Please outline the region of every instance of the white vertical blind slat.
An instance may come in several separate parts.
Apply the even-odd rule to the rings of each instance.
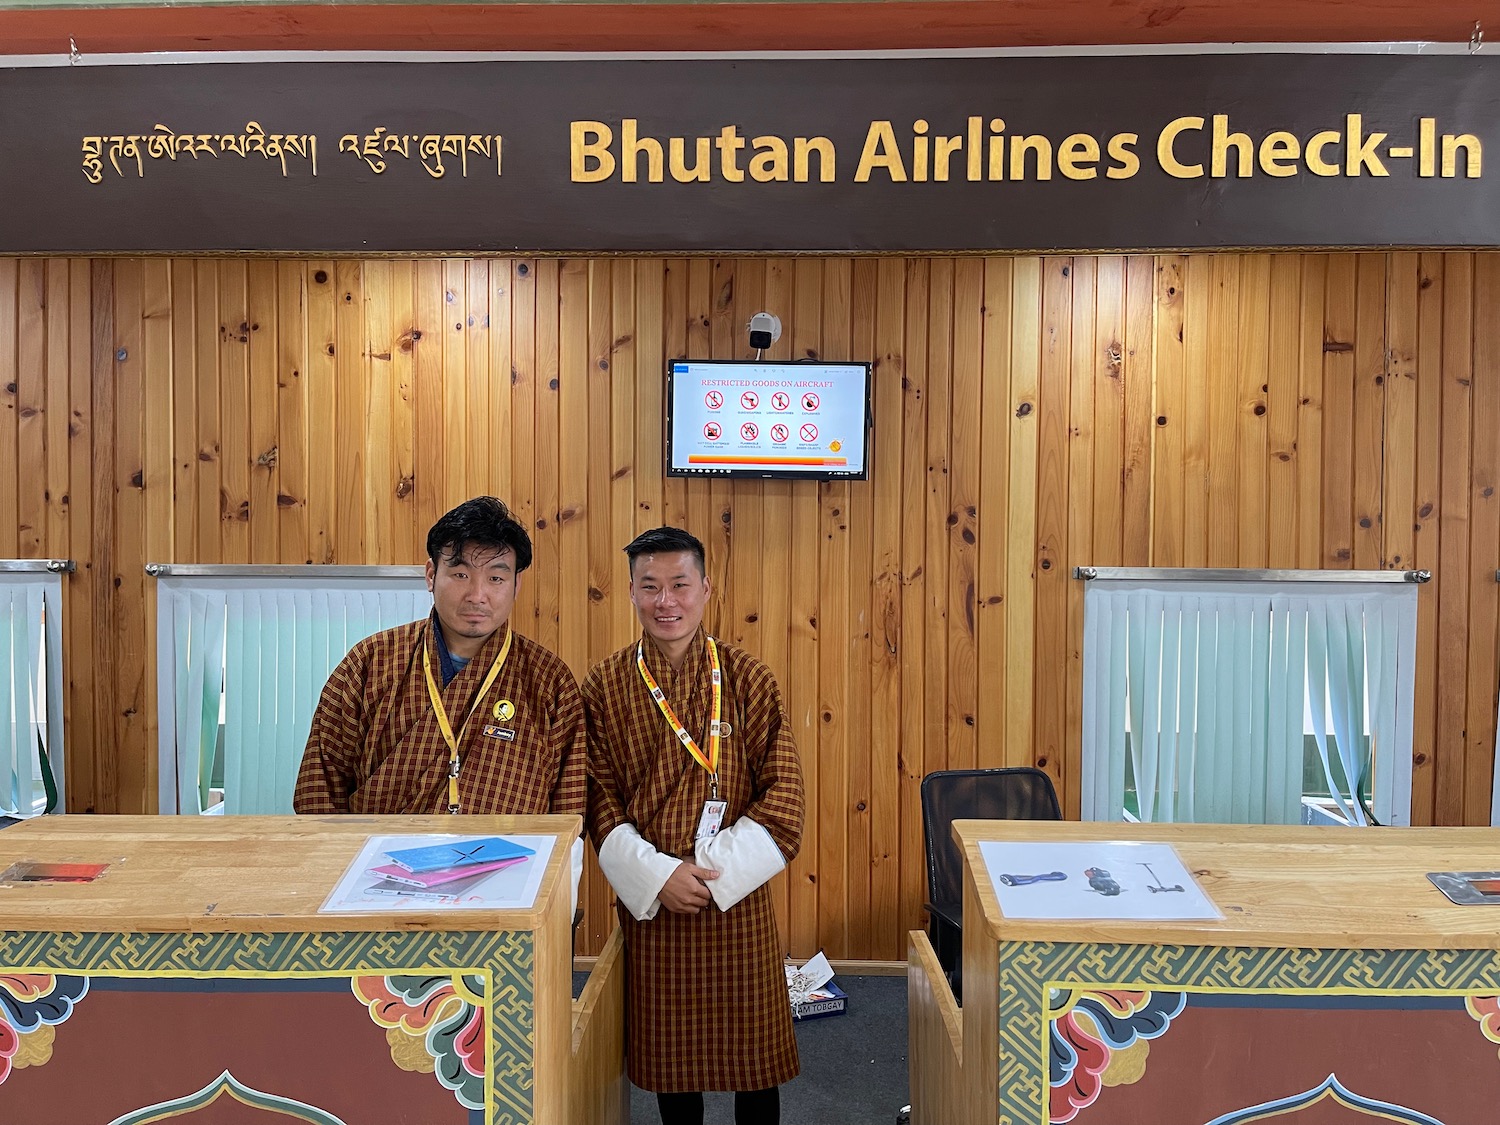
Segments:
[[[21,761],[21,806],[29,812],[34,812],[40,803],[45,804],[40,757],[41,737],[44,724],[44,701],[40,698],[43,685],[44,656],[43,649],[43,587],[35,582],[24,585],[24,612],[22,618],[26,659],[22,676],[26,700],[25,721],[22,733],[25,740]]]
[[[1098,601],[1085,599],[1082,698],[1082,737],[1085,743],[1096,746],[1102,743],[1107,726],[1108,673],[1099,666],[1108,659],[1108,644],[1100,638],[1106,635],[1108,616],[1107,608]],[[1108,800],[1107,780],[1109,761],[1108,754],[1096,755],[1084,768],[1080,789],[1081,818],[1086,821],[1104,819],[1103,810]]]
[[[1199,638],[1201,626],[1200,605],[1197,595],[1189,595],[1182,598],[1183,635],[1181,640],[1178,679],[1178,732],[1179,762],[1175,820],[1190,823],[1195,821],[1196,762],[1198,751],[1198,717],[1197,698]]]
[[[17,588],[12,585],[0,586],[0,658],[13,673],[0,673],[0,815],[21,816],[19,736],[16,709],[14,670],[25,656],[17,651],[17,619],[23,610],[17,604]]]
[[[1178,821],[1179,689],[1179,674],[1182,625],[1181,598],[1175,595],[1161,599],[1163,612],[1160,723],[1160,755],[1158,777],[1157,820],[1168,823]]]
[[[1121,815],[1127,756],[1142,820],[1214,822],[1297,823],[1301,818],[1306,714],[1333,800],[1348,823],[1366,822],[1355,792],[1374,750],[1373,796],[1379,819],[1409,823],[1410,758],[1417,588],[1262,583],[1243,587],[1165,579],[1144,584],[1103,581],[1085,590],[1085,700],[1083,722],[1086,815],[1112,819]]]
[[[1125,598],[1116,597],[1110,604],[1109,645],[1109,659],[1107,665],[1110,677],[1107,687],[1108,723],[1107,817],[1110,821],[1123,819],[1127,746],[1126,735],[1128,656],[1128,616]]]

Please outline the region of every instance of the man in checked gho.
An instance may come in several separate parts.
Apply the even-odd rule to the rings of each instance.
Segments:
[[[779,1120],[779,1086],[797,1075],[799,1063],[768,881],[798,853],[805,795],[800,764],[780,691],[770,671],[751,655],[706,635],[701,626],[710,590],[701,542],[681,529],[661,528],[641,534],[625,548],[630,567],[630,595],[643,629],[641,638],[594,667],[584,682],[589,761],[589,827],[605,874],[616,891],[627,956],[627,1070],[633,1083],[656,1094],[663,1125],[702,1125],[705,1091],[734,1091],[736,1125],[775,1125]]]
[[[555,814],[583,815],[586,809],[586,752],[581,698],[573,675],[557,655],[512,630],[509,621],[521,574],[531,563],[533,546],[526,531],[499,499],[479,496],[444,514],[427,535],[426,583],[435,603],[428,618],[380,632],[356,643],[332,673],[321,695],[296,783],[293,803],[296,813],[417,814],[460,813],[532,815]],[[582,840],[572,853],[575,897],[582,862]]]

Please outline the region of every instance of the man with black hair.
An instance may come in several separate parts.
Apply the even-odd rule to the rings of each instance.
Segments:
[[[585,813],[586,757],[581,699],[573,674],[555,654],[509,628],[520,574],[531,564],[532,548],[528,534],[500,500],[482,496],[465,502],[443,516],[427,535],[426,581],[435,606],[430,617],[375,634],[357,643],[332,673],[320,697],[296,785],[293,806],[298,813],[415,814],[458,813],[536,815]],[[574,854],[575,877],[581,866],[581,843]]]
[[[630,594],[643,630],[641,638],[596,666],[584,680],[589,762],[589,827],[604,872],[616,891],[627,956],[627,1069],[634,1084],[657,1093],[663,1125],[702,1125],[705,1091],[734,1091],[736,1125],[772,1125],[779,1120],[779,1086],[797,1075],[799,1064],[768,881],[795,856],[800,845],[805,801],[800,763],[778,687],[769,669],[753,656],[703,633],[702,618],[711,591],[701,542],[682,529],[661,528],[641,534],[624,549],[630,561]]]

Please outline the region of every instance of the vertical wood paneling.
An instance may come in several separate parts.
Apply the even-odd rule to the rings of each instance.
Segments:
[[[219,426],[221,493],[220,530],[221,562],[243,564],[250,563],[250,531],[252,439],[248,349],[249,339],[247,262],[235,260],[218,263],[218,330]],[[358,309],[348,315],[358,324]],[[357,262],[346,267],[357,274]]]
[[[68,476],[67,501],[72,523],[68,556],[76,560],[77,570],[66,586],[64,671],[67,688],[65,696],[67,802],[69,810],[91,811],[101,807],[96,767],[106,744],[105,732],[113,729],[107,713],[100,710],[100,696],[110,672],[93,658],[101,651],[109,628],[102,618],[96,630],[97,599],[102,585],[94,537],[101,533],[94,517],[95,499],[92,476],[95,469],[93,311],[98,295],[94,292],[90,261],[78,259],[66,262],[68,331],[67,387],[68,399]]]
[[[902,626],[904,577],[903,568],[901,496],[903,480],[903,406],[906,369],[904,333],[906,275],[902,261],[884,258],[877,265],[873,388],[874,437],[869,488],[874,496],[871,538],[873,587],[871,616],[872,656],[869,708],[872,718],[869,752],[871,784],[871,955],[884,959],[898,959],[903,948],[900,932],[909,915],[902,897],[902,795],[904,770],[901,738],[905,724],[901,677],[905,662]],[[767,642],[781,631],[767,627]]]
[[[820,749],[818,711],[820,629],[817,576],[820,550],[816,483],[791,481],[791,534],[789,558],[797,560],[798,579],[791,582],[788,623],[790,635],[789,662],[781,678],[793,731],[801,751],[808,813],[800,852],[789,868],[789,941],[794,950],[816,944],[820,920],[818,907],[822,834],[842,831],[842,826],[823,823],[819,815],[823,765]],[[821,285],[824,262],[804,257],[794,264],[793,322],[788,326],[793,356],[816,355],[821,347]]]
[[[94,812],[118,812],[123,802],[119,781],[119,720],[115,632],[122,621],[137,629],[147,626],[143,620],[130,621],[117,611],[114,531],[117,507],[114,480],[116,394],[115,355],[115,263],[98,261],[91,263],[88,293],[90,329],[88,386],[95,430],[90,480],[94,508],[87,566],[93,628],[87,652],[94,669],[94,703],[95,741],[89,749],[93,801],[80,806]],[[0,339],[3,339],[3,312],[9,303],[7,294],[0,294]]]
[[[395,486],[393,460],[393,406],[391,389],[393,345],[392,294],[397,266],[389,260],[366,262],[363,277],[363,337],[361,343],[361,361],[366,397],[364,445],[366,479],[364,533],[370,560],[381,563],[393,562]],[[455,318],[463,317],[465,310],[460,302],[453,313]],[[466,400],[464,418],[473,417]]]
[[[1474,368],[1474,290],[1475,256],[1466,254],[1444,255],[1442,320],[1424,333],[1424,343],[1436,334],[1441,352],[1443,456],[1439,567],[1447,577],[1439,589],[1438,710],[1434,824],[1462,824],[1468,686],[1469,617],[1471,589],[1483,579],[1482,573],[1470,574],[1471,451]]]
[[[905,304],[901,466],[901,526],[900,689],[900,741],[898,747],[900,794],[900,856],[911,856],[921,850],[923,841],[919,785],[927,770],[939,768],[935,761],[928,767],[928,757],[935,757],[940,748],[925,746],[925,700],[922,680],[927,663],[925,619],[925,486],[926,480],[927,315],[930,263],[918,259],[907,264]],[[915,902],[925,889],[925,870],[907,862],[900,864],[901,902]]]
[[[978,509],[980,480],[983,356],[984,260],[970,257],[955,261],[952,332],[952,357],[948,511],[946,516],[948,559],[947,731],[949,768],[976,768],[978,758],[977,742],[978,554]]]
[[[1443,511],[1442,482],[1442,318],[1444,299],[1444,255],[1421,254],[1417,261],[1417,317],[1413,342],[1417,401],[1417,478],[1413,529],[1415,541],[1414,566],[1431,571],[1434,577],[1424,605],[1419,607],[1413,757],[1413,822],[1432,823],[1435,813],[1439,681],[1440,617],[1445,588],[1440,560]]]
[[[1156,267],[1154,356],[1156,373],[1155,433],[1151,482],[1153,515],[1152,530],[1153,556],[1159,566],[1185,566],[1183,535],[1186,524],[1185,485],[1187,419],[1186,414],[1185,288],[1189,259],[1179,254],[1160,259]]]
[[[689,350],[703,345],[690,318],[686,285],[689,271],[685,262],[667,264],[668,331],[667,346],[669,357],[704,356],[705,352]],[[792,482],[770,480],[761,485],[764,559],[791,559]],[[791,566],[763,565],[761,585],[761,611],[757,621],[789,623],[791,611]],[[768,261],[765,284],[766,307],[782,313],[793,310],[793,264],[788,261]],[[762,628],[760,656],[778,677],[786,677],[790,668],[790,627]],[[773,905],[783,943],[790,947],[792,882],[802,874],[799,867],[782,873],[772,882]],[[686,483],[682,478],[673,478],[666,483],[665,522],[680,526],[693,526],[683,522],[688,513]],[[790,319],[783,314],[783,333],[767,355],[772,359],[790,359],[793,340]],[[791,699],[787,697],[790,718]]]
[[[1067,437],[1072,422],[1070,396],[1072,297],[1071,273],[1074,264],[1071,258],[1055,258],[1044,261],[1037,470],[1036,479],[1035,606],[1034,661],[1037,669],[1034,700],[1035,730],[1032,748],[1033,762],[1059,782],[1065,768],[1062,751],[1067,739],[1066,707],[1069,661],[1068,605],[1073,581],[1067,567],[1069,456]],[[1066,799],[1067,789],[1057,786]]]
[[[561,591],[568,586],[569,576],[562,573],[561,539],[562,527],[578,513],[565,505],[558,454],[560,399],[565,380],[574,385],[584,377],[579,367],[563,367],[560,357],[564,346],[560,313],[562,286],[558,261],[545,260],[536,262],[535,344],[536,372],[531,495],[535,496],[535,518],[532,524],[535,551],[534,574],[530,587],[535,609],[533,637],[567,660],[561,641]],[[586,419],[580,415],[571,418],[578,432],[586,432]],[[572,263],[575,273],[583,267],[580,263]],[[570,329],[576,347],[577,330]],[[570,385],[569,394],[578,389]]]
[[[1078,810],[1081,604],[1074,565],[1419,566],[1439,576],[1420,596],[1413,819],[1454,824],[1488,819],[1500,654],[1500,336],[1488,312],[1500,298],[1500,254],[1392,254],[1058,258],[319,262],[0,260],[0,484],[0,554],[70,554],[80,562],[67,599],[70,806],[128,812],[153,807],[155,746],[148,561],[418,562],[427,526],[457,500],[492,489],[511,503],[537,543],[515,622],[580,672],[635,634],[620,546],[643,527],[687,525],[709,544],[713,628],[760,654],[781,681],[808,775],[809,819],[802,853],[772,895],[791,952],[898,959],[925,894],[919,788],[924,773],[945,766],[1041,764],[1058,779],[1066,809]],[[785,323],[771,357],[874,360],[871,479],[847,484],[670,481],[661,475],[664,366],[674,356],[744,358],[744,322],[765,308]],[[597,949],[612,925],[607,885],[591,871],[580,951]]]
[[[1125,565],[1141,566],[1150,564],[1152,551],[1153,503],[1151,485],[1153,476],[1154,382],[1156,332],[1153,317],[1157,271],[1155,261],[1147,256],[1133,256],[1127,260],[1124,324],[1123,369],[1125,400],[1124,442],[1122,559]]]
[[[1297,569],[1297,545],[1298,525],[1292,514],[1298,511],[1298,473],[1302,464],[1298,442],[1299,357],[1301,316],[1301,276],[1299,256],[1283,254],[1272,258],[1269,285],[1268,382],[1265,396],[1267,449],[1267,507],[1276,516],[1267,522],[1267,565],[1275,569]]]
[[[1386,255],[1362,254],[1357,256],[1357,290],[1354,386],[1353,514],[1353,565],[1358,569],[1377,569],[1383,565],[1380,520],[1383,477],[1383,456],[1385,377],[1387,354],[1385,330],[1387,306]]]
[[[114,622],[149,622],[143,563],[149,556],[144,488],[145,444],[145,411],[141,408],[147,379],[143,308],[146,277],[145,263],[137,259],[121,259],[114,264],[113,309],[113,369],[107,377],[116,385],[113,461],[109,487],[113,494]],[[134,814],[149,811],[152,795],[147,792],[147,779],[155,748],[147,726],[148,699],[146,653],[147,628],[122,628],[117,624],[111,632],[114,660],[110,665],[116,687],[113,716],[115,748],[111,781],[117,811]],[[156,378],[171,378],[168,371],[154,373]]]
[[[1208,413],[1206,482],[1207,486],[1207,566],[1234,566],[1237,560],[1239,479],[1237,452],[1239,389],[1238,382],[1239,294],[1242,261],[1238,255],[1218,255],[1211,260],[1209,273],[1207,366],[1201,377],[1207,385]]]
[[[1006,650],[1004,766],[1030,765],[1033,761],[1035,660],[1034,655],[1036,549],[1038,492],[1036,487],[1039,443],[1042,300],[1042,261],[1030,257],[1015,259],[1012,264],[1010,366],[1011,386],[1007,410],[1011,432],[1009,445]]]
[[[1296,463],[1298,476],[1298,544],[1297,567],[1307,569],[1324,567],[1323,534],[1323,510],[1327,502],[1327,492],[1324,486],[1324,420],[1327,392],[1324,382],[1326,335],[1324,311],[1327,297],[1328,255],[1306,255],[1302,260],[1298,373],[1299,383]]]
[[[1239,328],[1236,415],[1239,471],[1235,474],[1240,490],[1237,506],[1237,565],[1262,568],[1267,565],[1268,517],[1267,494],[1268,458],[1267,402],[1269,391],[1270,282],[1270,255],[1249,255],[1242,257],[1237,322]]]
[[[70,263],[63,258],[46,263],[45,330],[45,395],[46,405],[45,456],[47,527],[44,539],[44,553],[53,557],[72,557],[71,535],[69,437],[71,423],[69,378],[70,372]]]
[[[19,390],[17,318],[18,313],[20,264],[16,259],[0,259],[0,480],[19,480],[18,447],[18,394]],[[21,489],[0,488],[0,555],[14,558],[18,554]]]
[[[309,535],[309,502],[308,360],[307,265],[299,262],[277,262],[276,290],[276,338],[278,490],[275,498],[281,551],[278,560],[313,561]]]
[[[199,391],[196,364],[196,284],[197,266],[192,260],[176,260],[171,263],[171,305],[165,310],[171,335],[171,360],[173,377],[168,406],[173,425],[169,450],[172,460],[172,476],[169,500],[173,524],[172,550],[196,558],[199,553],[199,495],[200,479],[197,436]]]
[[[1100,565],[1118,565],[1121,450],[1119,442],[1122,401],[1119,365],[1110,366],[1109,351],[1119,295],[1116,266],[1124,260],[1077,257],[1065,268],[1064,274],[1071,277],[1071,326],[1058,328],[1067,334],[1065,348],[1059,348],[1061,364],[1076,365],[1082,378],[1069,378],[1064,409],[1045,409],[1043,433],[1049,432],[1046,420],[1055,418],[1065,429],[1066,468],[1061,469],[1067,488],[1063,504],[1067,546],[1057,550],[1057,558],[1045,557],[1044,577],[1070,553],[1098,560]],[[1052,619],[1062,626],[1065,647],[1053,649],[1063,661],[1058,685],[1065,690],[1056,753],[1047,755],[1059,761],[1082,721],[1082,645],[1068,643],[1075,621],[1082,636],[1083,584],[1070,580],[1060,586],[1065,598],[1063,619]],[[1110,503],[1097,487],[1100,477],[1110,480]]]
[[[143,542],[146,559],[171,558],[174,552],[174,518],[172,437],[173,433],[172,402],[177,377],[172,331],[173,296],[171,262],[165,259],[149,259],[144,264],[140,366],[143,394],[141,467],[138,476],[144,520]],[[138,691],[132,691],[132,731],[138,730],[145,751],[141,766],[137,811],[148,812],[156,798],[158,769],[156,711],[148,702],[155,698],[156,630],[148,627],[141,635],[141,682]],[[141,605],[146,621],[154,621],[156,610],[156,583],[146,581],[138,565],[129,568],[141,590]]]
[[[426,524],[419,526],[414,517],[414,470],[417,420],[413,395],[415,375],[414,341],[415,295],[415,263],[399,262],[395,265],[391,298],[391,329],[394,335],[385,345],[391,356],[389,364],[390,436],[391,443],[388,487],[395,501],[392,509],[393,539],[386,549],[387,556],[395,563],[424,557]],[[287,463],[283,461],[283,488],[286,480]]]
[[[851,641],[849,500],[850,484],[835,482],[815,485],[818,528],[818,691],[815,714],[819,760],[819,798],[815,813],[820,825],[817,892],[820,942],[850,949],[850,883],[854,874],[849,868],[851,820],[847,700],[849,696],[847,656]],[[845,257],[826,262],[822,277],[820,358],[840,359],[851,355],[853,263]]]
[[[1008,608],[1008,534],[1011,409],[1011,369],[1012,260],[1003,258],[985,259],[982,329],[981,405],[979,411],[981,437],[977,510],[974,522],[978,536],[977,587],[979,634],[977,646],[976,765],[983,769],[1006,765],[1006,656]]]
[[[537,351],[537,263],[533,261],[514,262],[512,278],[512,351],[510,377],[511,425],[504,444],[510,455],[512,489],[505,498],[521,523],[539,540],[541,533],[540,516],[536,503],[535,474],[535,439],[537,388],[539,375]],[[536,569],[522,579],[513,613],[518,624],[538,621],[537,578],[541,571]],[[419,302],[426,297],[419,277]]]
[[[45,260],[33,258],[20,261],[17,294],[17,347],[15,384],[16,444],[18,471],[45,465],[46,386],[45,379]],[[46,490],[26,489],[18,494],[17,553],[24,558],[41,557],[46,527]]]
[[[874,522],[874,491],[869,485],[844,487],[847,504],[847,586],[849,643],[845,651],[843,713],[847,728],[843,754],[847,780],[847,928],[850,957],[876,958],[876,927],[872,907],[872,892],[877,859],[873,851],[873,772],[876,761],[872,746],[874,727],[886,717],[873,715],[870,705],[875,663],[884,657],[877,654],[876,617],[877,590],[872,537]],[[846,357],[877,361],[878,261],[864,257],[851,263],[851,328]],[[847,747],[866,746],[866,753],[849,753]],[[760,635],[757,630],[753,651],[760,651]]]
[[[1468,702],[1460,824],[1488,824],[1495,755],[1496,686],[1500,679],[1500,653],[1496,653],[1500,622],[1500,583],[1495,582],[1500,560],[1500,432],[1500,324],[1493,312],[1500,304],[1500,254],[1477,255],[1474,269],[1473,370],[1469,573],[1472,581],[1469,607]]]
[[[608,473],[608,379],[590,359],[604,350],[596,336],[608,333],[608,310],[594,307],[590,282],[591,274],[608,268],[608,262],[562,262],[558,271],[559,392],[553,397],[558,415],[546,415],[538,445],[538,479],[551,470],[559,484],[555,540],[560,559],[556,583],[559,629],[555,651],[579,674],[589,660],[589,620],[595,607],[590,579],[590,543],[604,540],[596,528],[607,527],[606,480]],[[545,581],[549,571],[540,571],[538,578]]]

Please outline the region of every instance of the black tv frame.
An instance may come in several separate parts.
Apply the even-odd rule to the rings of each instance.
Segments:
[[[774,360],[734,359],[730,360],[678,357],[666,361],[664,397],[664,472],[666,476],[688,479],[724,479],[846,481],[864,481],[869,479],[873,418],[872,410],[874,366],[872,362],[857,360]],[[727,368],[738,367],[782,368],[789,372],[824,367],[861,367],[865,368],[863,446],[862,471],[856,473],[827,470],[791,471],[766,471],[742,468],[717,468],[699,469],[673,468],[672,456],[675,364],[710,364]]]

